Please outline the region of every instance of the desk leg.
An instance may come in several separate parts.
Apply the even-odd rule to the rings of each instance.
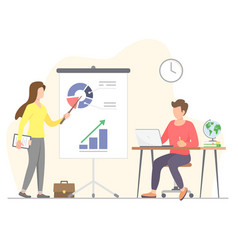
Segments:
[[[141,167],[142,164],[143,150],[141,150],[140,155],[139,170],[138,176],[138,180],[137,195],[137,199],[138,197],[139,191],[140,181]]]
[[[200,190],[200,197],[201,199],[202,188],[203,180],[203,176],[204,168],[205,158],[206,150],[203,150],[203,154],[202,169],[201,177]]]
[[[151,154],[152,164],[152,170],[153,168],[154,156],[153,150],[151,150]]]
[[[214,150],[215,161],[216,173],[217,184],[217,188],[218,198],[220,198],[219,191],[219,185],[218,176],[218,172],[217,157],[217,150]]]

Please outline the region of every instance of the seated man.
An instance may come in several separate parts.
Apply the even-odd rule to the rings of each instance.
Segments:
[[[184,100],[180,99],[175,102],[171,102],[173,109],[173,113],[176,119],[171,121],[168,125],[161,139],[163,144],[169,139],[169,144],[175,147],[198,147],[198,139],[196,130],[192,122],[183,119],[183,116],[187,113],[188,105]],[[176,183],[181,191],[179,195],[179,199],[182,200],[186,196],[188,188],[184,187],[182,178],[178,170],[179,166],[187,164],[191,161],[191,158],[189,150],[175,150],[171,149],[169,154],[162,156],[158,158],[153,162],[152,181],[151,185],[152,189],[149,193],[142,194],[142,198],[156,198],[156,190],[158,186],[160,178],[161,171],[164,166],[168,165],[171,173]]]

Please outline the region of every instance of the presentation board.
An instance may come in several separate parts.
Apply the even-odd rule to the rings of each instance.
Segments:
[[[130,69],[126,68],[93,68],[57,68],[59,75],[60,103],[60,118],[78,101],[77,105],[72,109],[70,118],[66,120],[60,126],[60,151],[59,149],[60,158],[88,158],[92,159],[107,158],[127,158],[128,149],[127,136],[127,104],[128,100],[127,91],[127,80]]]

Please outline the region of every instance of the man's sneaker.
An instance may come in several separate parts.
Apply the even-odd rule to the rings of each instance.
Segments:
[[[25,198],[31,198],[31,196],[26,194],[26,193],[19,192],[19,196],[21,196]]]
[[[42,194],[38,194],[37,197],[38,198],[50,198],[50,196]]]
[[[155,194],[151,192],[143,194],[140,196],[143,198],[156,198],[156,194]]]
[[[186,195],[188,190],[185,186],[184,191],[181,191],[179,195],[179,199],[182,201]]]

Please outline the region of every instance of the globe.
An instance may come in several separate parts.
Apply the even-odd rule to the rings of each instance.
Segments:
[[[212,139],[213,141],[221,132],[221,127],[219,123],[213,120],[208,120],[204,125],[203,129],[204,133],[207,137]]]

